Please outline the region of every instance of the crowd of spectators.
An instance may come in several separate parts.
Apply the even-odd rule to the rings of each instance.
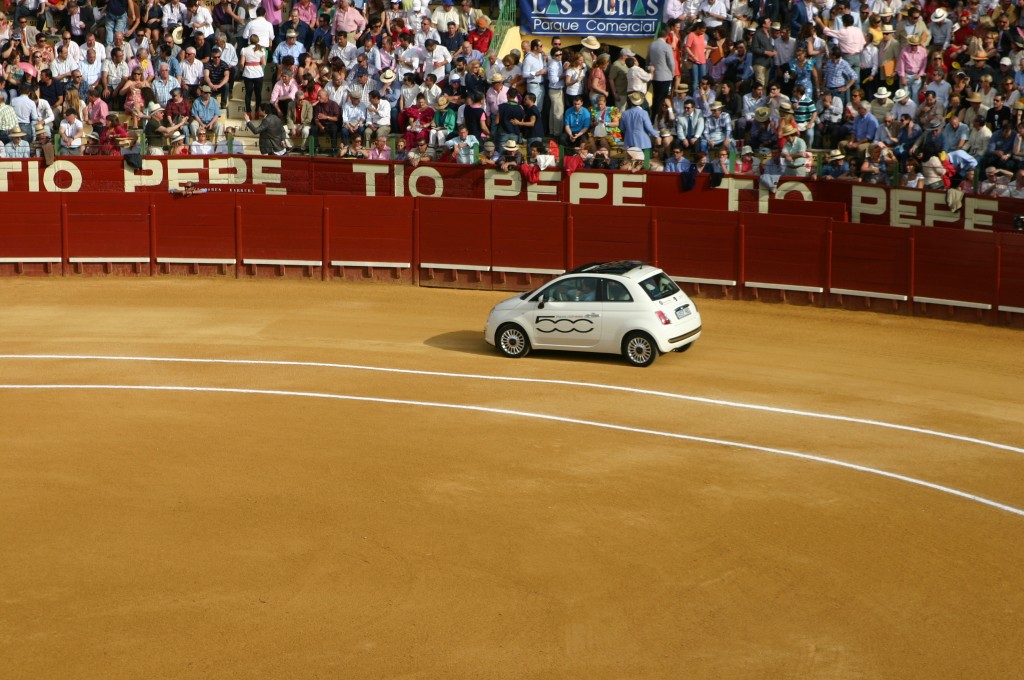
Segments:
[[[469,0],[394,0],[221,0],[211,6],[200,0],[18,0],[0,20],[0,52],[5,80],[0,107],[0,155],[15,158],[51,154],[188,153],[236,153],[245,150],[230,119],[244,119],[260,153],[282,155],[297,150],[349,158],[478,164],[525,173],[530,180],[547,167],[588,168],[758,175],[769,186],[785,176],[1024,196],[1024,19],[1015,0],[942,0],[919,6],[915,0],[666,0],[660,33],[642,56],[589,36],[564,47],[562,37],[529,40],[499,55],[490,17]],[[231,103],[236,84],[243,103]]]

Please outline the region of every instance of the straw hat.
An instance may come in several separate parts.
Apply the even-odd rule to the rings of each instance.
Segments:
[[[973,92],[964,100],[969,103],[982,103],[983,100],[979,92]]]
[[[841,160],[845,159],[845,154],[841,151],[837,149],[834,149],[829,152],[828,156],[828,160],[831,161]]]
[[[720,101],[716,101],[709,107],[711,111],[721,110],[724,106]]]
[[[770,116],[770,108],[762,106],[755,109],[754,113],[755,121],[763,123],[768,121]]]
[[[740,153],[740,155],[743,156],[749,155],[753,155],[753,151],[751,147],[749,145],[745,145],[741,148]]]
[[[180,25],[173,29],[172,34],[172,38],[175,45],[181,45],[183,41],[183,27]]]
[[[976,52],[972,57],[973,60],[986,61],[988,60],[988,55],[983,52]]]
[[[582,46],[588,49],[595,50],[600,48],[600,43],[596,37],[592,36],[587,36],[581,40]]]
[[[940,23],[946,20],[948,14],[945,9],[941,8],[937,8],[933,13],[931,17],[931,21],[935,23]]]
[[[878,89],[874,95],[874,98],[882,100],[888,99],[891,97],[891,93],[883,86]]]
[[[907,37],[907,42],[909,45],[916,46],[920,45],[921,39],[920,41],[920,36],[916,35],[917,34],[913,34]]]
[[[448,108],[449,102],[448,98],[443,95],[438,98],[437,103],[437,109],[444,110]]]
[[[26,135],[24,131],[23,132],[20,128],[16,128],[8,134],[11,137],[25,137]]]
[[[897,101],[901,101],[909,98],[909,94],[906,90],[901,88],[896,91],[893,98]]]
[[[785,125],[781,131],[781,136],[786,137],[798,135],[799,131],[797,127],[793,125]]]
[[[1024,100],[1017,99],[1019,100],[1015,102],[1012,107],[1013,110],[1024,110]]]
[[[185,138],[183,134],[177,131],[170,139],[170,143],[176,143],[184,140]]]
[[[390,69],[384,69],[380,74],[380,82],[387,84],[392,82],[396,79],[396,75],[394,71]]]
[[[503,145],[503,149],[510,151],[514,151],[518,150],[518,144],[514,140],[510,139],[505,141]]]
[[[885,34],[891,34],[895,32],[893,26],[890,24],[885,24],[882,29],[882,33]]]
[[[685,83],[682,83],[675,88],[675,94],[687,94],[690,90],[689,85]]]
[[[642,105],[644,98],[644,94],[637,92],[631,92],[628,96],[629,103],[636,106]]]
[[[780,106],[780,110],[784,112],[791,113],[793,112],[793,108],[791,102],[783,102]]]

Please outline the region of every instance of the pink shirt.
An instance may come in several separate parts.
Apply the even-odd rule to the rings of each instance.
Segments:
[[[486,92],[485,96],[486,110],[487,115],[492,117],[496,115],[498,109],[501,104],[506,103],[508,94],[508,88],[503,86],[500,91],[496,91],[494,87],[489,87]]]
[[[317,27],[317,7],[311,1],[307,6],[300,2],[293,5],[294,9],[298,10],[300,20],[303,21],[312,27]]]
[[[823,33],[826,37],[836,38],[838,42],[838,46],[841,54],[846,55],[858,54],[862,52],[866,43],[863,31],[855,27],[851,27],[838,30],[828,28],[824,28]]]
[[[360,12],[352,7],[350,7],[343,12],[336,10],[332,26],[332,33],[336,36],[338,32],[343,32],[348,33],[365,31],[366,21]]]
[[[282,18],[282,14],[281,9],[283,5],[283,0],[262,0],[261,4],[266,13],[265,18],[267,20],[276,27],[280,25]]]
[[[685,41],[685,46],[690,55],[686,55],[693,63],[700,64],[705,64],[707,59],[706,46],[706,35],[698,35],[695,31],[688,34]]]
[[[915,75],[922,75],[925,70],[927,59],[928,51],[920,46],[909,46],[901,50],[897,65],[897,72],[900,76]]]
[[[369,160],[387,161],[391,159],[391,149],[387,147],[380,151],[376,146],[369,151]]]

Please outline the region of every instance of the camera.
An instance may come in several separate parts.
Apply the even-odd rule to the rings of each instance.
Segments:
[[[1020,233],[1024,232],[1024,215],[1018,215],[1014,217],[1013,225],[1016,232]]]

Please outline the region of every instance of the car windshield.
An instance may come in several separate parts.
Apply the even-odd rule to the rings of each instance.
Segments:
[[[648,296],[654,301],[669,297],[676,294],[680,290],[674,281],[663,272],[659,273],[642,281],[641,286]]]

